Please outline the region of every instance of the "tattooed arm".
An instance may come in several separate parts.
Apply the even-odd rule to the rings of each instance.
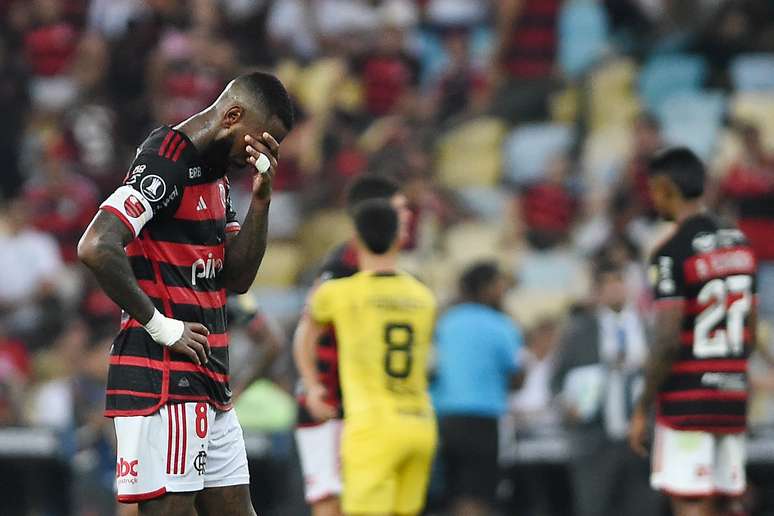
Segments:
[[[78,257],[94,274],[100,286],[111,299],[133,318],[146,326],[154,315],[156,308],[148,296],[141,290],[132,270],[124,248],[134,237],[130,228],[115,215],[101,209],[86,230],[78,245]],[[207,339],[208,329],[199,323],[184,322],[182,334],[178,340],[168,347],[173,351],[186,355],[196,364],[206,363],[209,350]]]
[[[110,298],[133,318],[142,324],[147,323],[153,315],[155,307],[148,296],[141,290],[132,270],[124,248],[134,237],[128,227],[116,216],[101,209],[86,230],[78,245],[78,257],[94,274],[100,286]]]
[[[630,445],[635,452],[643,456],[648,455],[644,444],[647,437],[647,418],[659,391],[671,373],[672,366],[677,358],[679,351],[684,301],[680,299],[660,302],[661,306],[657,310],[655,320],[655,333],[649,356],[645,368],[645,387],[632,417],[629,439]]]

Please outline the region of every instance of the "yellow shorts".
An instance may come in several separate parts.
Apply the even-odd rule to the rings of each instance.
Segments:
[[[343,487],[342,504],[345,514],[418,514],[424,507],[432,463],[437,443],[437,430],[434,418],[422,418],[411,416],[401,416],[376,424],[372,421],[364,422],[345,420],[341,453],[343,477]]]

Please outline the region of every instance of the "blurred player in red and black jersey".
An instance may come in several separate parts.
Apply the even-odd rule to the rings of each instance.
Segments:
[[[652,463],[651,486],[669,495],[675,516],[711,516],[731,514],[734,499],[745,492],[745,453],[746,409],[748,392],[747,361],[755,340],[756,282],[756,259],[744,235],[737,229],[724,226],[704,210],[702,203],[705,183],[705,165],[687,148],[671,148],[658,153],[650,163],[649,185],[655,209],[663,217],[678,224],[675,231],[654,253],[650,271],[656,300],[654,340],[646,369],[646,385],[632,420],[630,443],[635,450],[644,455],[647,414],[655,401],[657,411]]]
[[[317,343],[314,349],[309,349],[296,339],[294,343],[294,359],[301,378],[298,423],[296,438],[305,481],[305,496],[313,511],[313,516],[337,516],[341,514],[339,499],[341,491],[341,479],[339,469],[339,443],[343,416],[341,402],[336,341],[334,332],[331,327]],[[401,193],[398,184],[387,177],[367,174],[356,179],[350,186],[347,196],[347,210],[352,215],[354,207],[367,200],[376,199],[388,199],[399,214],[401,242],[406,242],[411,215],[406,197]],[[359,271],[354,239],[337,247],[325,261],[310,294],[324,281],[352,276]],[[296,335],[302,334],[301,329],[310,322],[306,311],[301,318]]]
[[[141,515],[189,515],[195,508],[199,515],[255,515],[249,496],[249,474],[242,431],[232,407],[226,313],[226,291],[245,293],[252,284],[266,248],[269,205],[280,143],[293,126],[292,106],[284,86],[272,75],[257,72],[235,78],[211,106],[174,127],[159,127],[140,145],[123,183],[102,205],[79,243],[78,254],[110,298],[124,310],[121,329],[111,348],[105,416],[114,418],[117,440],[116,482],[119,502],[138,503]],[[251,204],[241,226],[231,205],[227,174],[268,160],[268,168],[253,176]]]

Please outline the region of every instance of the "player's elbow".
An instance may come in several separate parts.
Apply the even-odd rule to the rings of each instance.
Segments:
[[[77,246],[77,254],[80,261],[89,268],[93,269],[97,267],[101,260],[107,245],[100,237],[88,231],[81,237],[81,238]]]
[[[227,282],[226,286],[227,290],[233,293],[241,295],[245,294],[249,291],[252,284],[249,282],[234,280]]]

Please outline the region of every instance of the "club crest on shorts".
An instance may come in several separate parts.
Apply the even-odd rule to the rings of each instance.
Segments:
[[[141,181],[140,186],[140,190],[142,194],[148,201],[155,202],[161,200],[166,192],[166,185],[163,179],[157,175],[153,174],[144,177]]]
[[[207,456],[207,451],[201,450],[197,455],[194,461],[194,467],[198,473],[200,475],[204,474],[206,468]]]

